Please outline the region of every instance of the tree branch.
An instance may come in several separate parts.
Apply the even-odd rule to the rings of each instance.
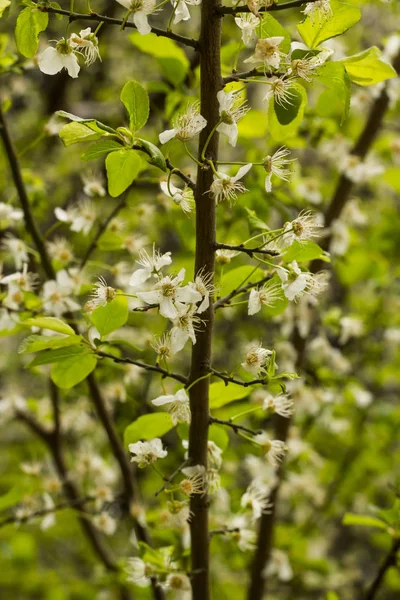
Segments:
[[[263,378],[259,379],[255,379],[248,382],[242,381],[235,378],[233,376],[227,375],[212,368],[209,370],[217,377],[223,380],[227,386],[230,382],[245,387],[249,387],[253,385],[262,384],[268,384],[268,377]]]
[[[224,297],[219,299],[214,305],[214,311],[225,306],[229,306],[231,300],[235,297],[241,294],[245,293],[251,289],[263,284],[267,281],[271,279],[272,275],[268,275],[263,278],[257,281],[235,289]]]
[[[42,6],[38,4],[38,9],[44,12],[66,16],[68,17],[70,22],[79,20],[86,21],[93,21],[98,23],[102,22],[106,25],[118,25],[120,26],[124,24],[124,28],[130,28],[137,29],[136,25],[132,22],[128,21],[124,22],[123,20],[110,17],[93,12],[91,13],[83,13],[71,12],[67,10],[59,9],[48,6]],[[183,45],[196,49],[198,49],[198,41],[166,30],[160,29],[156,27],[152,27],[151,32],[158,36],[169,38]]]
[[[6,518],[0,521],[0,528],[10,524],[16,523],[20,524],[29,522],[33,519],[57,512],[61,510],[70,508],[81,507],[85,504],[94,500],[94,497],[88,496],[83,498],[79,498],[76,502],[68,501],[70,502],[62,502],[55,505],[51,508],[45,508],[37,510],[28,515],[20,517],[17,517],[13,515]]]
[[[178,169],[172,165],[171,161],[167,158],[166,157],[166,162],[167,168],[171,171],[173,171],[175,175],[181,179],[190,189],[195,192],[196,190],[196,185],[191,179],[191,178],[186,175],[179,169]]]
[[[235,433],[237,434],[241,431],[248,433],[252,435],[257,435],[263,432],[261,431],[255,431],[244,426],[238,425],[229,420],[224,420],[220,419],[210,416],[210,424],[214,423],[218,424],[232,428]]]
[[[177,373],[170,372],[160,367],[154,365],[150,365],[127,357],[117,357],[111,354],[100,351],[96,352],[99,357],[109,358],[116,363],[127,364],[132,364],[149,371],[157,372],[163,375],[163,378],[169,377],[178,381],[185,384],[188,383],[188,378],[184,376]]]
[[[305,4],[316,2],[318,0],[292,0],[279,4],[272,4],[271,6],[261,7],[258,11],[259,13],[280,11],[303,6]],[[247,13],[252,12],[247,5],[241,5],[243,6],[231,7],[221,6],[217,12],[223,15],[235,15],[239,13]]]
[[[278,252],[266,249],[262,246],[255,247],[251,248],[246,248],[243,244],[237,245],[232,245],[220,243],[215,243],[215,249],[223,249],[232,250],[244,253],[253,258],[253,254],[263,254],[273,256],[279,256]]]
[[[400,539],[393,539],[391,547],[385,559],[381,565],[374,579],[363,597],[366,600],[375,600],[383,582],[387,572],[392,566],[396,566],[397,562],[397,553],[400,549]]]

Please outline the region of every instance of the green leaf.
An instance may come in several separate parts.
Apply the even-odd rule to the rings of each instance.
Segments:
[[[346,70],[342,64],[338,62],[329,62],[319,67],[316,79],[328,88],[320,97],[316,109],[319,116],[332,116],[332,105],[334,111],[338,105],[341,112],[341,125],[346,120],[349,112],[350,104],[351,82]]]
[[[140,158],[136,151],[126,149],[112,152],[106,157],[106,166],[108,182],[108,189],[109,193],[112,197],[116,197],[123,193],[131,184],[137,175],[139,171],[141,164]]]
[[[11,4],[10,0],[0,0],[0,17],[2,16],[4,12]]]
[[[336,0],[331,0],[331,6],[333,14],[328,20],[317,19],[311,20],[309,16],[301,23],[296,26],[306,45],[313,49],[317,47],[323,42],[339,35],[345,32],[359,21],[361,17],[361,13],[360,8],[339,2]]]
[[[87,352],[84,354],[77,354],[58,363],[53,366],[51,374],[52,381],[59,387],[63,389],[68,389],[76,385],[82,381],[95,369],[97,362],[96,356],[92,353]]]
[[[174,41],[167,38],[158,37],[152,33],[145,36],[140,35],[137,31],[129,36],[130,40],[140,51],[156,58],[164,75],[173,85],[177,85],[183,82],[189,69],[190,63],[184,51]]]
[[[395,70],[390,64],[381,60],[381,53],[380,49],[374,46],[360,53],[340,61],[344,66],[351,80],[357,84],[363,86],[370,86],[398,76]]]
[[[101,306],[92,312],[91,317],[92,322],[99,332],[101,336],[105,336],[123,326],[127,322],[129,313],[128,312],[128,301],[127,296],[117,295],[112,301],[103,306]]]
[[[377,518],[371,516],[367,516],[350,513],[346,513],[343,518],[342,523],[345,525],[354,525],[370,527],[375,527],[386,530],[388,526],[384,522]]]
[[[29,318],[23,321],[23,325],[39,327],[38,328],[42,329],[46,329],[60,333],[68,335],[75,335],[75,331],[68,324],[57,318],[53,317],[32,317],[34,318]]]
[[[305,108],[307,104],[307,93],[303,86],[295,82],[290,88],[291,97],[290,100],[291,104],[286,104],[283,106],[277,103],[273,97],[270,98],[268,110],[268,115],[269,129],[272,136],[276,141],[281,141],[295,134],[303,119]]]
[[[149,163],[157,167],[166,173],[167,169],[165,158],[159,148],[150,142],[141,138],[137,138],[134,142],[139,142],[147,152],[146,157]]]
[[[323,249],[314,242],[306,240],[301,243],[296,240],[282,255],[285,262],[290,263],[294,261],[301,262],[308,262],[316,259],[320,259],[326,262],[330,262],[329,256],[327,254]]]
[[[7,493],[0,496],[0,511],[3,511],[15,505],[23,499],[25,493],[23,489],[16,487],[12,487]]]
[[[290,51],[291,40],[289,32],[271,15],[267,13],[265,13],[262,18],[259,25],[256,30],[257,36],[261,39],[278,36],[284,37],[284,39],[279,46],[279,50],[280,50],[286,54]]]
[[[334,592],[333,591],[329,591],[326,596],[326,600],[340,600],[339,596]]]
[[[130,129],[134,133],[143,127],[147,122],[149,115],[149,98],[147,92],[144,87],[135,81],[129,81],[124,86],[121,93],[120,98],[128,113],[130,120]]]
[[[66,111],[60,110],[55,113],[59,117],[70,120],[70,121],[84,124],[91,129],[97,133],[104,133],[116,134],[115,130],[101,122],[95,119],[91,118],[83,118],[75,115]]]
[[[37,52],[39,41],[39,34],[47,28],[48,22],[48,14],[39,10],[36,8],[27,7],[18,15],[15,32],[15,37],[18,50],[24,56],[28,58],[33,58]]]
[[[209,388],[209,394],[210,408],[214,409],[222,407],[231,402],[242,399],[248,396],[251,390],[250,388],[231,383],[226,386],[224,381],[212,383]]]
[[[245,208],[245,209],[248,215],[248,217],[250,228],[251,231],[258,230],[264,231],[268,231],[270,229],[268,225],[258,217],[255,211],[246,207]]]
[[[46,351],[39,352],[35,358],[24,367],[27,368],[31,368],[37,366],[48,364],[54,364],[61,361],[61,362],[71,358],[81,357],[89,353],[92,354],[91,350],[86,347],[80,346],[71,346],[62,348],[46,350]]]
[[[82,336],[78,335],[70,335],[67,337],[58,337],[38,335],[31,335],[23,340],[20,345],[18,351],[19,354],[28,353],[33,353],[49,349],[56,349],[79,344],[82,340]]]
[[[174,426],[171,415],[165,412],[155,412],[157,413],[148,414],[141,416],[127,427],[124,432],[124,441],[125,447],[140,440],[149,440],[157,437],[161,437],[173,428]]]
[[[96,132],[83,123],[76,122],[72,122],[67,124],[63,126],[59,132],[59,136],[63,142],[66,147],[67,147],[73,144],[92,141],[99,139],[103,134],[100,132]]]
[[[96,159],[106,153],[117,150],[121,149],[121,144],[113,140],[109,139],[102,139],[92,144],[81,156],[81,160],[88,161]]]
[[[251,282],[255,282],[262,279],[265,275],[264,271],[260,268],[254,269],[254,266],[246,265],[231,270],[224,274],[220,287],[219,294],[222,298],[236,289]]]

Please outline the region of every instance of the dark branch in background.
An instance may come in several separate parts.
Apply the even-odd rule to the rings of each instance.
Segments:
[[[96,354],[101,357],[108,358],[112,360],[116,363],[126,364],[130,364],[135,365],[145,370],[150,371],[157,372],[163,375],[163,377],[169,377],[178,381],[185,384],[188,382],[188,379],[184,376],[180,374],[170,372],[158,366],[152,365],[147,364],[127,357],[117,357],[111,354],[100,351],[96,352]]]
[[[81,271],[86,264],[89,259],[91,255],[97,247],[99,240],[108,227],[111,222],[117,215],[126,205],[126,195],[120,201],[113,209],[103,223],[100,224],[98,229],[94,237],[86,251],[83,257],[80,266]]]
[[[235,289],[223,298],[218,299],[214,306],[214,311],[225,306],[229,306],[232,299],[241,294],[243,294],[252,289],[266,282],[271,279],[272,275],[268,275],[263,278],[255,282],[251,282],[244,286]]]
[[[261,515],[259,526],[257,547],[251,569],[251,580],[247,596],[248,600],[262,600],[265,596],[265,589],[266,583],[263,572],[271,554],[280,486],[285,466],[282,463],[277,472],[278,482],[273,490],[270,498],[272,505],[270,513]],[[385,87],[374,102],[369,113],[366,123],[352,151],[354,155],[364,159],[369,151],[382,125],[384,117],[389,107],[389,98]],[[354,183],[343,174],[340,178],[329,205],[325,214],[325,225],[329,226],[335,219],[339,218],[351,194]],[[307,339],[301,337],[296,329],[293,336],[292,342],[297,352],[297,359],[296,370],[300,370],[304,363]],[[288,437],[291,419],[276,416],[275,438],[285,442]],[[317,273],[326,264],[319,260],[314,260],[310,266],[310,271]],[[395,59],[393,65],[398,73],[400,69],[400,53]],[[329,245],[330,237],[324,239],[321,245],[325,250]],[[383,578],[383,574],[379,581],[379,586]],[[371,596],[365,600],[371,600]]]
[[[94,497],[88,496],[86,497],[80,498],[75,502],[70,501],[66,502],[61,502],[55,505],[51,508],[45,508],[34,511],[30,514],[25,516],[18,517],[14,516],[10,516],[0,521],[0,528],[1,528],[10,524],[17,524],[28,523],[32,520],[57,512],[61,510],[72,508],[82,508],[86,504],[94,501]]]
[[[59,395],[58,388],[51,383],[50,396],[53,409],[54,421],[54,431],[47,431],[29,413],[22,413],[18,416],[46,443],[52,456],[55,467],[63,484],[63,489],[68,500],[75,503],[79,498],[79,493],[74,483],[69,480],[68,471],[61,448],[62,442],[60,426]],[[130,503],[136,496],[133,478],[129,463],[112,421],[93,373],[88,378],[90,395],[98,416],[106,432],[114,456],[119,465],[125,488],[125,495]],[[0,131],[4,141],[9,162],[13,173],[15,185],[20,196],[21,204],[28,230],[32,237],[43,264],[48,266],[45,270],[48,279],[55,279],[55,273],[48,256],[46,247],[41,237],[33,234],[38,231],[35,223],[22,177],[19,164],[1,112]],[[82,528],[93,548],[108,571],[119,573],[119,567],[115,559],[103,542],[97,531],[88,519],[80,517],[79,520]],[[147,531],[135,520],[135,529],[139,539],[147,543],[151,542]],[[165,595],[163,590],[152,577],[153,592],[155,600],[164,600]],[[131,594],[122,582],[119,586],[121,600],[131,600]],[[73,322],[75,317],[69,313],[65,317]]]
[[[48,6],[37,5],[38,9],[44,12],[66,16],[68,17],[70,22],[81,20],[84,21],[93,21],[98,23],[102,22],[106,25],[124,25],[125,28],[130,28],[137,29],[135,23],[127,21],[125,25],[123,20],[110,17],[93,12],[91,13],[81,13],[71,12],[67,10],[59,9]],[[170,31],[163,30],[152,26],[151,32],[158,36],[169,38],[181,44],[197,49],[198,47],[198,41],[194,39],[188,38],[174,33]]]
[[[270,77],[283,75],[278,73],[266,73],[255,68],[246,72],[236,73],[234,72],[230,75],[223,78],[223,85],[225,86],[229,83],[238,81],[242,79],[248,79],[252,77]]]
[[[28,195],[23,180],[19,163],[16,152],[9,133],[4,115],[0,106],[0,135],[3,141],[5,152],[8,159],[13,179],[23,211],[26,228],[32,239],[41,258],[42,265],[46,275],[50,279],[55,279],[55,272],[48,254],[44,239],[33,217],[29,202]]]
[[[213,417],[210,416],[210,424],[214,423],[229,427],[236,433],[239,434],[240,431],[251,434],[252,435],[256,435],[262,433],[262,431],[255,431],[244,426],[238,425],[229,420],[224,420]]]
[[[304,5],[304,4],[316,2],[318,0],[293,0],[278,4],[273,4],[270,6],[258,8],[259,13],[285,10],[300,7]],[[247,13],[252,12],[247,5],[241,5],[243,6],[229,7],[223,6],[218,9],[217,12],[223,15],[235,15],[239,13]]]
[[[383,582],[386,574],[388,570],[392,567],[397,565],[397,554],[400,549],[400,539],[393,539],[391,547],[385,559],[380,567],[378,572],[365,594],[362,596],[363,600],[375,600]]]
[[[277,256],[280,254],[275,251],[266,249],[264,248],[265,244],[262,246],[250,248],[246,248],[243,244],[237,245],[232,245],[220,243],[215,243],[215,249],[224,249],[231,250],[244,253],[251,257],[255,254],[263,254],[271,256]]]
[[[166,162],[167,168],[183,181],[190,189],[195,192],[196,188],[196,184],[186,175],[180,170],[173,166],[168,158],[166,158]]]

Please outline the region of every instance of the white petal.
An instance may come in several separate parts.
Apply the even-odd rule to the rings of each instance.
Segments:
[[[162,298],[160,292],[156,290],[157,291],[142,292],[138,292],[135,294],[139,297],[138,298],[149,304],[159,304]]]
[[[129,9],[131,5],[131,0],[117,0],[118,3],[124,7],[124,8]]]
[[[54,209],[54,213],[56,217],[59,221],[65,222],[69,222],[70,220],[68,214],[64,209],[57,207]]]
[[[248,305],[248,315],[253,315],[257,313],[261,310],[261,304],[259,292],[257,292],[257,290],[252,289],[250,293]]]
[[[166,143],[175,137],[176,133],[177,133],[176,129],[170,129],[172,130],[167,130],[159,134],[159,140],[161,144],[165,144]]]
[[[220,133],[227,136],[230,144],[231,146],[235,147],[237,142],[238,134],[238,128],[236,123],[229,124],[225,123],[221,123],[216,130]]]
[[[147,14],[143,11],[139,11],[135,13],[134,12],[133,20],[138,30],[141,35],[146,35],[150,33],[151,31],[151,27],[148,22]]]
[[[57,73],[63,69],[64,64],[62,60],[62,55],[54,48],[50,47],[46,49],[39,55],[38,62],[39,69],[44,73],[48,75],[53,75]]]
[[[249,163],[249,164],[242,166],[238,171],[235,177],[231,178],[233,179],[231,180],[235,182],[241,179],[249,172],[253,165],[251,164],[253,163]]]
[[[265,180],[265,188],[268,193],[270,193],[272,190],[272,186],[271,179],[272,173],[268,175],[267,176]]]
[[[175,396],[173,395],[162,395],[153,400],[152,399],[152,404],[154,404],[156,406],[160,406],[171,403],[172,402],[175,400]]]
[[[70,54],[62,56],[63,65],[66,69],[71,78],[77,78],[80,70],[80,68],[77,57],[74,53],[70,53]]]
[[[166,318],[170,319],[174,319],[178,316],[176,307],[175,307],[171,298],[162,297],[160,301],[160,314]]]
[[[171,343],[171,349],[172,353],[179,352],[184,346],[189,338],[189,334],[178,327],[173,327],[171,331],[170,341]]]
[[[129,286],[134,287],[140,286],[142,284],[151,276],[151,271],[148,269],[143,268],[145,269],[139,269],[134,272],[131,277],[129,281]]]
[[[176,295],[176,299],[180,302],[191,304],[197,303],[198,301],[202,300],[202,295],[196,290],[189,286],[185,286],[185,287],[178,289]]]

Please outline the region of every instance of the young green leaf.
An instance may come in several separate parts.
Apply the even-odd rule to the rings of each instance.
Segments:
[[[130,129],[134,133],[143,127],[147,122],[149,115],[149,98],[147,92],[142,85],[135,81],[129,81],[124,86],[121,93],[120,98],[128,113],[130,121]]]
[[[96,132],[83,123],[77,122],[72,122],[63,126],[59,132],[59,136],[63,142],[66,147],[67,147],[73,144],[92,141],[99,139],[103,134],[100,132]]]
[[[106,165],[108,184],[108,191],[112,197],[116,197],[123,193],[131,184],[136,177],[141,167],[141,161],[136,151],[127,149],[111,152],[106,159]]]
[[[34,359],[25,366],[26,369],[31,368],[37,366],[48,364],[53,364],[64,361],[68,359],[78,357],[82,357],[87,354],[92,352],[86,347],[73,345],[73,346],[47,350],[38,353]]]
[[[95,369],[97,362],[96,356],[93,353],[87,352],[86,353],[73,355],[66,359],[55,364],[52,369],[51,376],[52,381],[59,387],[63,389],[68,389],[76,385],[82,381]]]
[[[74,335],[75,331],[68,324],[57,318],[53,317],[32,317],[34,318],[29,318],[23,321],[23,325],[32,326],[37,327],[41,329],[46,329],[60,333],[68,335]]]
[[[166,173],[167,169],[166,162],[164,156],[158,147],[148,141],[141,138],[137,138],[135,142],[139,142],[142,147],[147,151],[146,155],[145,155],[149,163],[157,167]]]
[[[18,50],[24,56],[28,58],[33,58],[37,52],[39,41],[39,34],[47,28],[48,22],[48,14],[39,10],[36,8],[27,7],[18,15],[15,32],[15,37]]]
[[[140,440],[148,440],[162,436],[172,429],[174,425],[170,413],[158,412],[156,413],[148,414],[141,416],[127,427],[124,432],[124,441],[125,447]]]
[[[92,312],[91,317],[92,322],[99,332],[101,336],[105,336],[123,326],[128,321],[128,301],[126,296],[118,295],[110,302],[103,306],[101,306]]]
[[[323,42],[339,35],[343,33],[356,24],[361,19],[361,10],[357,7],[342,3],[336,0],[331,0],[332,16],[328,19],[312,20],[309,16],[301,23],[296,26],[306,45],[313,49],[317,47]]]
[[[98,158],[104,154],[121,149],[121,144],[113,140],[109,139],[101,139],[96,142],[89,147],[81,156],[81,160],[88,161],[93,160]]]
[[[305,88],[298,83],[294,83],[290,88],[291,97],[290,104],[287,103],[283,106],[277,103],[273,97],[270,98],[268,110],[268,114],[269,130],[273,138],[277,141],[282,141],[295,134],[303,119],[305,108],[307,104],[307,94]]]
[[[49,349],[55,349],[62,348],[79,344],[82,340],[82,336],[78,335],[70,335],[67,337],[45,336],[41,335],[31,335],[23,340],[19,346],[18,353],[34,353]]]
[[[288,53],[290,49],[291,40],[289,32],[271,15],[266,12],[262,17],[259,25],[257,28],[257,34],[260,39],[263,39],[277,36],[285,38],[284,39],[279,46],[279,50],[285,53]]]
[[[222,407],[231,402],[245,398],[250,394],[250,388],[231,383],[227,385],[222,381],[211,384],[209,389],[210,401],[210,408],[214,409]]]
[[[386,530],[387,528],[387,524],[381,520],[375,517],[363,515],[360,515],[352,513],[346,513],[343,518],[343,525],[355,525],[369,527],[374,527]]]
[[[363,52],[347,58],[341,61],[345,68],[351,80],[357,84],[363,86],[370,86],[395,77],[397,76],[395,69],[389,64],[381,59],[381,52],[379,48],[375,47],[371,47]]]
[[[300,243],[297,240],[281,255],[285,262],[290,263],[294,261],[301,262],[308,262],[316,259],[320,259],[326,262],[330,262],[329,256],[327,254],[323,249],[314,242],[306,240]]]
[[[0,17],[1,17],[6,9],[11,5],[11,1],[9,0],[0,0]]]

